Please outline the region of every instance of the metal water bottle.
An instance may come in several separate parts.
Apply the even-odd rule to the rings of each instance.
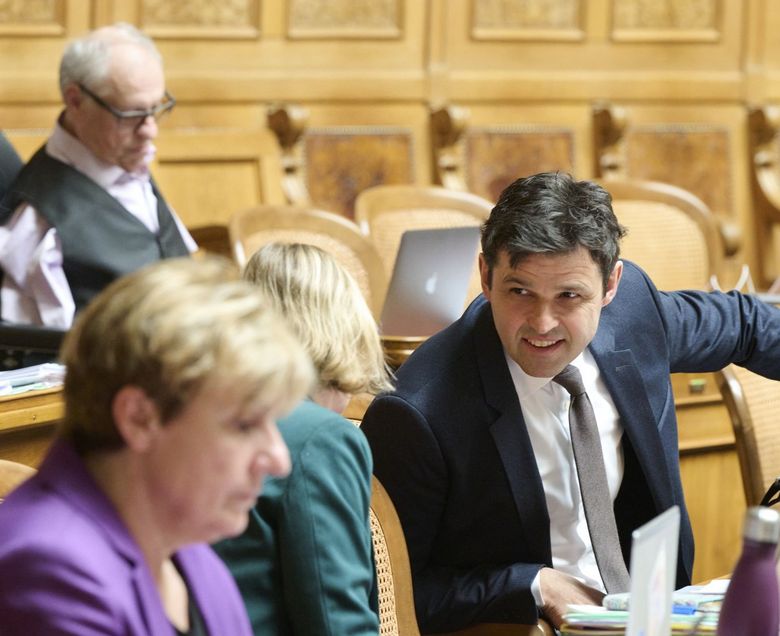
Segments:
[[[775,554],[780,533],[780,514],[771,508],[761,507],[752,507],[747,510],[743,531],[743,549],[732,575],[720,612],[717,636],[776,636],[780,628],[780,595],[778,589],[778,580],[775,564]]]

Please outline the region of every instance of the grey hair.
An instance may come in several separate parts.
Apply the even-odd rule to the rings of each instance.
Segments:
[[[72,84],[82,84],[97,93],[108,75],[112,47],[121,44],[138,46],[146,50],[162,64],[162,57],[152,40],[136,27],[128,23],[122,22],[113,25],[99,28],[70,43],[65,50],[60,63],[59,74],[60,91],[63,96],[67,87]]]

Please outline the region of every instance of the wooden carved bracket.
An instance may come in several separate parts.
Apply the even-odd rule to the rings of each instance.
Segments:
[[[605,103],[598,103],[593,106],[593,136],[594,172],[598,177],[607,179],[611,177],[626,177],[625,147],[625,134],[628,123],[628,114],[625,108]]]
[[[468,190],[465,177],[462,146],[463,134],[470,120],[470,112],[468,108],[454,105],[447,105],[431,109],[430,123],[434,157],[434,165],[437,182],[445,187],[450,189],[464,191]]]
[[[780,275],[780,265],[774,240],[775,229],[780,221],[780,164],[778,135],[780,131],[780,108],[775,106],[757,105],[749,108],[748,119],[751,166],[751,191],[754,215],[757,228],[757,244],[761,268],[761,286],[765,286],[777,280]]]
[[[303,107],[295,105],[284,104],[271,106],[267,113],[267,124],[277,137],[281,152],[280,162],[282,169],[282,189],[289,203],[295,205],[307,205],[311,203],[309,193],[305,183],[301,144],[302,137],[308,123],[309,115],[308,110]]]

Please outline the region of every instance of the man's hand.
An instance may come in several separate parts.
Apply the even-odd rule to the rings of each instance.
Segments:
[[[583,604],[600,605],[604,594],[596,589],[591,588],[569,575],[553,569],[544,567],[540,571],[539,585],[544,603],[542,610],[547,620],[551,622],[556,629],[560,627],[563,621],[563,616],[569,604]]]

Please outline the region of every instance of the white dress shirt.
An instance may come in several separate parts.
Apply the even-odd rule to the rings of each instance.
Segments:
[[[527,375],[516,362],[506,356],[508,366],[515,386],[543,485],[550,522],[550,534],[553,568],[573,576],[591,587],[605,591],[595,558],[587,526],[571,442],[568,416],[570,396],[566,390],[549,378],[538,378]],[[624,467],[621,441],[623,430],[616,408],[600,376],[600,372],[590,352],[586,350],[571,363],[579,369],[597,420],[610,495],[613,503],[622,481]],[[531,586],[537,605],[543,605],[538,574]]]
[[[63,270],[63,255],[60,239],[56,230],[30,204],[22,203],[15,211],[8,223],[0,228],[0,266],[4,273],[0,297],[1,318],[8,321],[43,325],[66,329],[72,324],[75,311],[75,304]],[[46,145],[47,154],[85,174],[110,194],[153,233],[159,233],[157,201],[152,189],[148,167],[154,155],[153,146],[147,159],[145,167],[135,173],[129,173],[119,166],[107,164],[96,157],[78,140],[57,123]],[[171,210],[174,220],[189,251],[196,252],[197,246],[177,215]]]

